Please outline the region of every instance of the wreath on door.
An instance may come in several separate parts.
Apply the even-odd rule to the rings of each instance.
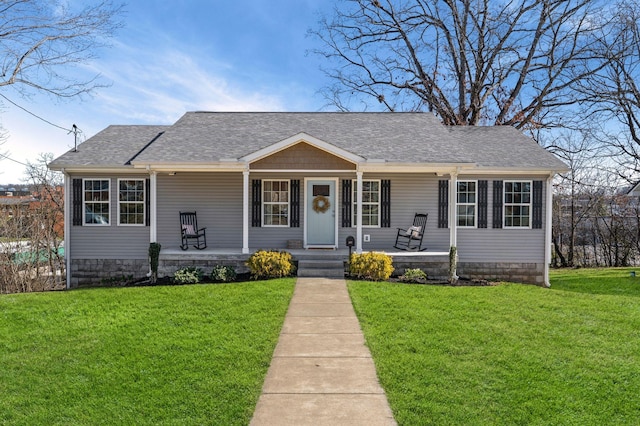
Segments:
[[[330,207],[331,206],[329,201],[325,196],[319,195],[313,199],[313,210],[318,213],[325,213]]]

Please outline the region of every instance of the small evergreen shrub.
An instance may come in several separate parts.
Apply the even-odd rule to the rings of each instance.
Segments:
[[[196,284],[200,282],[203,277],[203,273],[201,269],[196,267],[185,267],[176,271],[173,277],[174,283],[179,284]]]
[[[408,283],[422,283],[426,282],[427,278],[427,274],[420,269],[416,268],[414,269],[406,269],[403,275],[399,277],[400,281]]]
[[[392,258],[384,253],[369,252],[361,254],[353,253],[350,258],[349,267],[351,276],[362,279],[377,281],[389,279],[394,269],[392,265]]]
[[[232,266],[228,266],[216,265],[213,269],[210,276],[212,280],[216,281],[229,282],[234,281],[237,275],[235,270]]]
[[[294,270],[291,254],[287,252],[283,252],[272,250],[261,250],[252,254],[247,261],[246,264],[249,269],[253,279],[264,279],[285,277],[293,274]]]

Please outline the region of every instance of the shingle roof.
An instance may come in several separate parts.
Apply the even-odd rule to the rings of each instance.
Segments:
[[[48,167],[57,168],[90,166],[103,167],[122,167],[128,162],[159,134],[169,128],[169,126],[125,125],[111,125],[79,145],[77,151],[71,150],[54,160]]]
[[[101,167],[123,165],[134,158],[133,164],[213,163],[226,159],[238,159],[300,133],[304,133],[366,159],[384,160],[395,163],[475,163],[484,168],[534,168],[538,170],[563,170],[567,167],[551,154],[512,127],[445,127],[433,115],[425,113],[298,113],[188,112],[171,126],[110,126],[79,146],[77,152],[69,152],[54,160],[50,167],[57,168],[74,165]]]

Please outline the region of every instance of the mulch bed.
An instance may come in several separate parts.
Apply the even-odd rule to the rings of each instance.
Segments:
[[[477,279],[459,278],[457,282],[451,283],[446,280],[441,280],[429,279],[417,282],[402,282],[398,277],[393,277],[388,280],[388,282],[414,285],[429,285],[452,286],[494,286],[499,284],[499,282]],[[155,284],[151,284],[148,278],[144,278],[137,280],[120,284],[128,287],[135,286],[170,285],[177,285],[172,278],[167,276],[158,278]],[[238,274],[235,280],[230,282],[212,281],[205,278],[200,284],[215,284],[239,282],[251,281],[251,277],[249,273],[242,274]]]

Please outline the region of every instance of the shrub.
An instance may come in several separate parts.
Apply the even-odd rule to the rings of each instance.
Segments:
[[[406,269],[403,275],[399,277],[400,281],[408,283],[422,283],[426,282],[427,276],[425,272],[420,269],[414,268],[416,269]]]
[[[246,264],[250,271],[253,279],[259,279],[278,278],[291,275],[294,271],[291,254],[287,252],[261,250],[252,254],[247,261]]]
[[[228,266],[216,265],[213,269],[211,273],[211,279],[215,281],[230,282],[235,280],[237,275],[235,270],[232,266]]]
[[[203,277],[203,273],[201,269],[196,267],[185,267],[176,271],[174,275],[173,279],[176,284],[195,284],[200,282]]]
[[[392,258],[384,253],[369,252],[361,254],[354,253],[351,255],[349,264],[350,270],[350,275],[361,279],[374,280],[372,281],[386,280],[390,277],[394,269],[392,265]]]

